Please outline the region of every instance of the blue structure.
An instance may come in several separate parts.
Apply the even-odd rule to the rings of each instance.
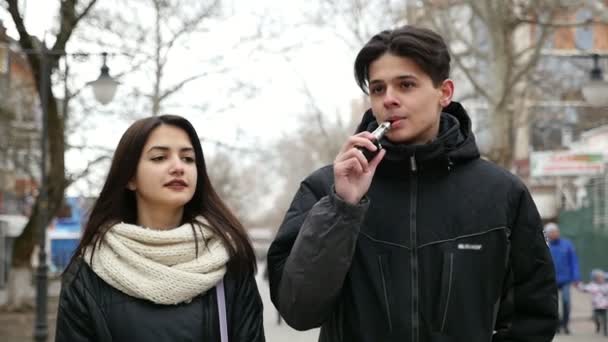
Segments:
[[[69,208],[70,217],[60,217],[55,219],[53,224],[54,228],[48,232],[48,241],[49,245],[51,270],[61,272],[64,270],[77,247],[80,240],[85,219],[85,210],[80,199],[73,197],[69,197],[65,199],[65,203]]]

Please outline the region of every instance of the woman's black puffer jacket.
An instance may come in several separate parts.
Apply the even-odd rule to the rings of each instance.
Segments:
[[[79,258],[66,272],[63,277],[57,321],[56,342],[100,341],[127,342],[148,341],[220,341],[219,319],[215,287],[194,298],[191,302],[174,305],[159,305],[146,300],[134,298],[115,289],[99,278],[83,260]],[[263,306],[253,274],[237,274],[228,270],[224,278],[229,342],[265,342],[263,326]]]

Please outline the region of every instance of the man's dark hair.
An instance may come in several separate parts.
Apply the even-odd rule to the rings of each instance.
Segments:
[[[354,68],[356,81],[359,87],[368,95],[369,75],[369,65],[384,54],[389,53],[397,56],[409,58],[415,62],[431,79],[435,87],[438,87],[445,79],[449,78],[450,64],[450,56],[446,45],[442,37],[434,31],[427,29],[408,25],[392,30],[386,30],[379,33],[372,37],[359,52],[355,60]]]

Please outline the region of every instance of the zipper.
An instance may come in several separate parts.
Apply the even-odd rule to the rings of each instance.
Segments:
[[[416,160],[414,154],[410,158],[411,169],[412,173],[410,194],[410,238],[412,247],[411,250],[411,269],[412,275],[411,279],[412,297],[412,342],[419,342],[419,309],[418,266],[417,241],[417,236],[416,223],[417,219],[416,214],[417,190],[417,177],[416,173],[417,169]]]
[[[452,285],[453,273],[453,264],[454,254],[450,252],[449,278],[448,279],[448,290],[447,297],[444,310],[440,332],[443,333],[444,331],[447,315],[448,310],[450,301]]]
[[[389,330],[391,333],[392,331],[392,321],[391,316],[390,305],[388,297],[388,292],[386,284],[383,265],[382,260],[382,256],[378,254],[378,260],[380,272],[382,283],[384,293],[385,307],[388,320]]]

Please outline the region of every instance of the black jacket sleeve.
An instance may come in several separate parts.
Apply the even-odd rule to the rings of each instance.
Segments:
[[[94,322],[90,307],[94,302],[90,296],[83,283],[81,278],[77,276],[80,263],[75,263],[66,272],[63,277],[62,286],[59,299],[58,310],[56,325],[56,342],[72,342],[99,341],[104,340],[102,336],[97,336]]]
[[[513,223],[510,238],[511,247],[510,264],[510,286],[506,290],[499,313],[497,324],[497,332],[494,336],[493,341],[532,341],[539,342],[552,340],[556,330],[558,315],[557,292],[553,262],[542,232],[542,225],[540,217],[531,197],[527,190],[522,190],[517,206],[517,214]]]
[[[233,291],[230,295],[232,297],[231,306],[227,308],[229,310],[228,319],[230,326],[228,327],[229,333],[229,340],[232,342],[264,342],[265,340],[263,321],[263,304],[257,286],[253,272],[237,277]]]
[[[314,179],[315,173],[302,183],[269,250],[268,257],[269,279],[272,301],[288,324],[297,330],[305,330],[321,326],[332,311],[342,288],[344,280],[351,264],[360,228],[369,204],[367,198],[357,205],[351,205],[343,201],[335,194],[331,185],[321,185],[319,180]],[[325,173],[325,180],[332,176]]]

